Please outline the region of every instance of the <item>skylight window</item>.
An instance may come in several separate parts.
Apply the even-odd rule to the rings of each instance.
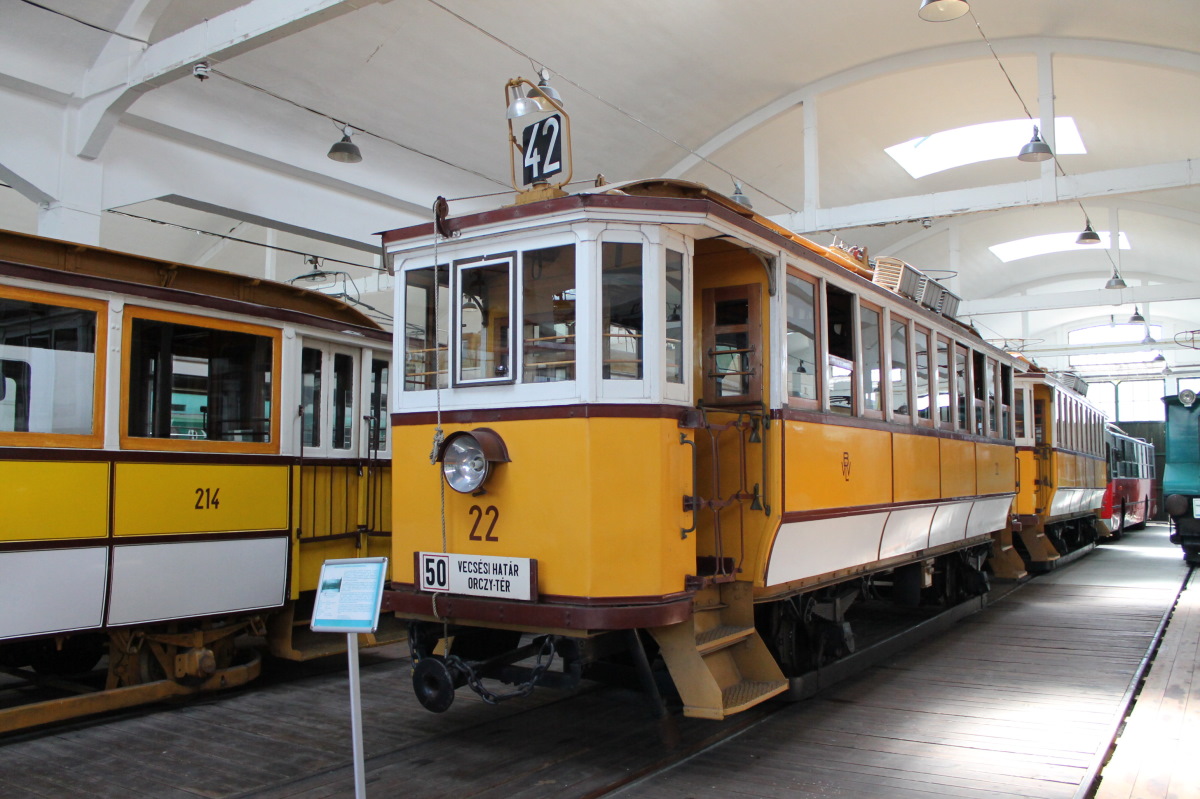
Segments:
[[[888,154],[915,179],[930,174],[973,163],[1004,158],[1015,158],[1020,149],[1032,138],[1034,123],[1027,119],[1016,119],[979,124],[940,132],[908,141],[885,149]],[[1060,155],[1087,153],[1072,117],[1058,117],[1055,121],[1055,152]]]
[[[993,245],[988,248],[997,258],[1006,263],[1025,258],[1057,252],[1080,250],[1095,251],[1108,248],[1110,244],[1110,231],[1096,231],[1100,238],[1100,244],[1082,245],[1076,243],[1080,231],[1072,231],[1034,236]],[[1118,239],[1119,249],[1129,250],[1130,246],[1126,233],[1120,232]]]

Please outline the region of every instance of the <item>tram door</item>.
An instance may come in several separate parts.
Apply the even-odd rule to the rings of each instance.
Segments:
[[[752,540],[771,512],[766,476],[769,415],[764,401],[768,385],[767,290],[764,265],[752,252],[727,242],[698,242],[694,265],[699,328],[693,361],[699,374],[696,381],[699,411],[695,436],[697,452],[697,516],[699,573],[733,578],[748,553],[742,551],[743,542]]]

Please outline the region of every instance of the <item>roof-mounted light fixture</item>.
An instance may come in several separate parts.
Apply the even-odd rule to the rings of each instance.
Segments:
[[[729,198],[748,209],[752,209],[752,203],[749,197],[744,193],[742,185],[737,179],[734,179],[734,193]]]
[[[359,147],[350,140],[353,130],[350,125],[344,125],[343,130],[343,135],[340,141],[333,144],[328,153],[329,159],[344,163],[357,163],[362,161],[362,155]]]
[[[953,20],[961,17],[969,12],[969,3],[965,0],[923,0],[917,15],[923,20],[933,22],[941,22]]]
[[[1106,289],[1123,289],[1127,288],[1127,285],[1114,266],[1113,273],[1105,286]]]
[[[1083,245],[1092,245],[1101,243],[1101,238],[1094,230],[1090,222],[1090,218],[1086,218],[1086,227],[1080,234],[1076,240],[1076,244]]]
[[[1050,148],[1041,137],[1038,126],[1035,125],[1033,137],[1027,144],[1023,146],[1018,155],[1018,160],[1026,162],[1039,162],[1051,159],[1053,154]]]
[[[1139,311],[1138,306],[1135,305],[1135,310],[1134,314],[1130,318],[1128,324],[1145,324],[1146,320]]]
[[[539,80],[537,86],[529,90],[526,94],[526,98],[531,98],[541,103],[541,98],[547,98],[554,101],[557,105],[562,106],[563,102],[561,96],[555,88],[549,85],[549,70],[542,67],[539,71]]]

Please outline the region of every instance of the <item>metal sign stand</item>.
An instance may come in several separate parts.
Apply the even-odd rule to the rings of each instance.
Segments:
[[[365,760],[362,730],[362,715],[358,639],[359,633],[374,633],[377,628],[382,593],[388,560],[384,557],[326,560],[322,567],[311,627],[314,632],[336,632],[346,634],[350,691],[351,729],[356,799],[366,799],[365,776]]]

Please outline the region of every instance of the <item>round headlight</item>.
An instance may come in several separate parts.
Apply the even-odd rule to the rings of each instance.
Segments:
[[[479,443],[473,436],[465,434],[456,436],[447,444],[443,458],[443,472],[447,483],[453,490],[463,493],[473,492],[481,486],[488,475],[489,463]]]

